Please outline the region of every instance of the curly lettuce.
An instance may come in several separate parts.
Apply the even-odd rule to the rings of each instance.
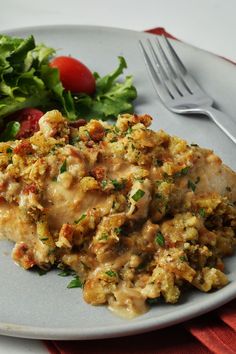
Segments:
[[[25,39],[17,38],[4,35],[0,35],[0,121],[15,112],[24,108],[39,108],[43,110],[47,110],[51,108],[58,108],[70,120],[75,120],[81,117],[89,119],[94,118],[106,120],[117,117],[118,114],[133,111],[133,102],[137,95],[136,89],[133,85],[131,76],[127,76],[123,81],[116,81],[127,67],[124,57],[119,57],[119,63],[118,68],[108,75],[101,77],[96,73],[94,73],[96,81],[96,93],[92,96],[81,94],[76,95],[65,90],[60,80],[58,69],[52,68],[49,64],[51,59],[55,54],[55,50],[42,44],[36,45],[34,38],[32,35]],[[7,127],[7,136],[11,135],[17,131],[15,124]],[[12,132],[9,131],[12,126]]]

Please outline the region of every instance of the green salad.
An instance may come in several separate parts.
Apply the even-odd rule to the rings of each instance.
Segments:
[[[26,108],[39,108],[44,112],[50,109],[58,108],[68,120],[73,121],[79,118],[89,119],[93,118],[105,120],[110,119],[114,119],[118,114],[126,112],[129,113],[133,111],[133,102],[137,96],[137,92],[132,81],[132,76],[127,76],[123,80],[119,80],[120,76],[127,67],[126,60],[122,57],[118,57],[119,63],[117,68],[112,72],[102,77],[97,73],[92,73],[95,84],[95,90],[90,94],[83,92],[73,92],[65,88],[60,72],[61,68],[52,67],[51,63],[56,53],[54,49],[41,44],[36,44],[32,35],[25,39],[17,38],[4,35],[0,35],[0,124],[4,126],[4,119],[16,112]],[[11,137],[15,136],[19,128],[19,122],[10,122],[2,131],[0,138],[2,141],[4,136]],[[74,80],[82,80],[79,78],[74,78]]]

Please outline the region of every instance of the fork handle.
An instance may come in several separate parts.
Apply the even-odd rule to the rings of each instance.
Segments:
[[[236,144],[236,122],[233,118],[218,110],[212,107],[206,107],[204,111],[206,115],[208,115],[227,136]]]

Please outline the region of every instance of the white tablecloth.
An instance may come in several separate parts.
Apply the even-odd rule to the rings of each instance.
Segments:
[[[37,25],[60,24],[83,24],[109,26],[137,30],[143,30],[159,26],[163,27],[178,38],[201,48],[236,61],[236,43],[235,39],[236,29],[235,12],[236,14],[236,0],[141,0],[42,0],[38,1],[28,0],[2,0],[0,11],[0,32],[14,28],[33,26]],[[48,353],[40,341],[26,340],[0,336],[0,354],[25,354],[30,353],[37,354]]]

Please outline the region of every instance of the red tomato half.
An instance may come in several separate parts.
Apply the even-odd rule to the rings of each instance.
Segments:
[[[39,119],[45,114],[41,111],[37,109],[31,108],[27,108],[22,110],[15,113],[13,119],[14,120],[16,120],[20,122],[21,126],[19,133],[17,135],[17,139],[27,138],[28,137],[32,136],[35,132],[39,130],[39,123],[38,125]]]
[[[57,68],[59,71],[60,79],[65,89],[70,91],[74,93],[85,93],[90,95],[94,93],[95,89],[95,79],[93,75],[89,69],[82,63],[78,60],[74,58],[66,56],[59,56],[52,60],[50,64],[52,68]]]

